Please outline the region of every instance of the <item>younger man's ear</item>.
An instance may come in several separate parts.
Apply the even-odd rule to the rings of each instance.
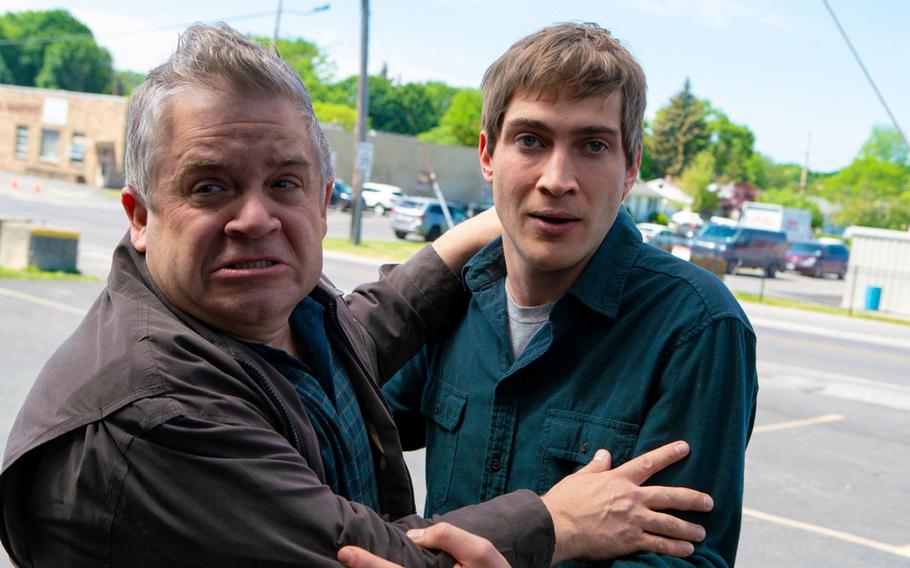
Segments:
[[[493,178],[493,172],[492,157],[487,151],[488,140],[485,131],[480,131],[478,151],[482,173],[486,182],[492,184]]]
[[[121,191],[121,203],[128,218],[130,223],[130,236],[132,244],[136,250],[142,253],[146,253],[146,233],[148,218],[148,209],[143,203],[136,190],[131,186],[125,186]]]
[[[639,145],[633,165],[627,169],[625,178],[624,179],[624,183],[623,200],[634,185],[639,175],[642,156],[642,146]]]

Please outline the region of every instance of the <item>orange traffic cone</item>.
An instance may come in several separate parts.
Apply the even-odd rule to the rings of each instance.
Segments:
[[[40,193],[41,190],[40,185],[40,184],[36,182],[34,186],[34,193]]]
[[[15,191],[19,190],[18,189],[18,180],[14,178],[15,179],[11,179],[9,186],[10,186],[10,190]]]

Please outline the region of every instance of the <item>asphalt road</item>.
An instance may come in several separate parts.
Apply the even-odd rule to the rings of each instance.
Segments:
[[[910,327],[749,304],[745,305],[759,337],[758,361],[761,387],[755,431],[747,455],[745,507],[738,565],[748,567],[781,566],[868,566],[885,567],[910,566],[910,509],[906,505],[910,489],[910,389]],[[100,282],[44,282],[0,281],[0,362],[0,444],[2,448],[16,412],[44,360],[78,323],[104,283]],[[116,201],[97,193],[90,193],[91,205],[68,189],[48,187],[36,194],[26,185],[13,195],[0,175],[0,215],[32,216],[79,230],[92,255],[79,257],[85,273],[105,272],[110,252],[126,227]],[[376,263],[333,256],[326,258],[326,271],[344,290],[376,276]],[[422,453],[409,455],[418,491],[423,492]],[[364,236],[387,229],[387,219],[368,216]],[[329,229],[346,235],[343,214],[333,214]]]

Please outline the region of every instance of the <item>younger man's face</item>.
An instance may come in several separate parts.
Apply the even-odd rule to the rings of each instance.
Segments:
[[[563,98],[549,102],[519,91],[512,99],[505,112],[502,129],[492,157],[486,153],[486,137],[482,132],[479,150],[483,174],[492,185],[496,210],[503,226],[503,244],[510,273],[520,272],[529,277],[537,273],[561,272],[574,279],[580,274],[615,221],[621,202],[634,183],[638,173],[638,163],[627,170],[621,132],[621,95],[617,93],[574,99]]]

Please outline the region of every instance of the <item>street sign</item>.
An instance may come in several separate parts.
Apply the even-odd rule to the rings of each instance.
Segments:
[[[364,141],[359,143],[356,164],[356,168],[361,171],[366,172],[370,171],[373,165],[374,147],[373,143]]]

